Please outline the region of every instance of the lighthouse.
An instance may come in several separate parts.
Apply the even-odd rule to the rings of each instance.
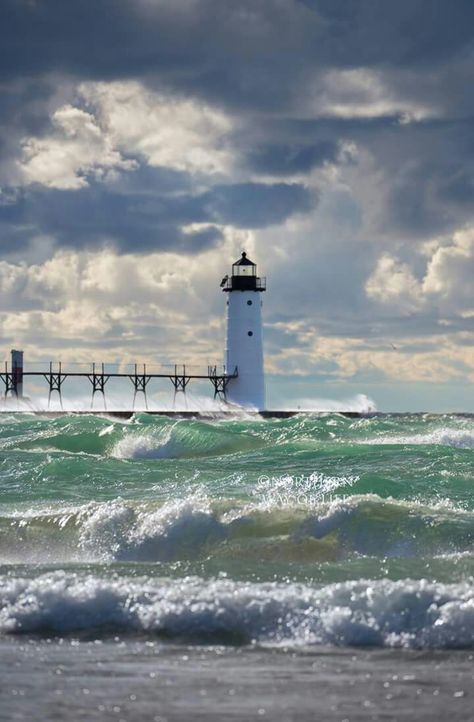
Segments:
[[[227,317],[225,363],[228,375],[237,371],[237,377],[229,379],[227,390],[227,400],[232,403],[258,410],[265,410],[265,388],[263,354],[262,319],[262,294],[266,289],[266,279],[258,276],[256,264],[249,259],[246,253],[242,252],[241,258],[232,265],[232,275],[224,278],[221,284],[222,289],[227,295]]]

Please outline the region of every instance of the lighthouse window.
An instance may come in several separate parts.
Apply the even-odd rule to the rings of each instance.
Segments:
[[[252,300],[248,300],[247,303],[247,305],[251,306],[252,304]]]
[[[253,336],[253,332],[252,331],[248,331],[248,335],[249,337]]]

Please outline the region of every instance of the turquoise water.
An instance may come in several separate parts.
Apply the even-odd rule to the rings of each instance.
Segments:
[[[349,419],[337,414],[296,416],[289,419],[180,420],[139,414],[128,422],[92,416],[65,416],[54,419],[26,414],[2,415],[0,431],[0,636],[46,636],[108,640],[116,635],[190,645],[252,645],[259,648],[315,649],[319,646],[450,649],[474,647],[474,421],[472,417],[413,415]]]

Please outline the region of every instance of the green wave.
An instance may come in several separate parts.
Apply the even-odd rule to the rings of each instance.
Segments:
[[[81,505],[23,509],[0,516],[0,564],[96,561],[155,562],[188,561],[213,558],[223,561],[252,560],[257,564],[276,563],[342,562],[357,557],[413,559],[474,552],[474,513],[442,505],[430,506],[414,502],[401,502],[372,495],[363,495],[314,504],[310,509],[304,505],[271,506],[268,501],[238,502],[234,499],[210,500],[204,497],[189,497],[162,503],[133,503],[119,500]]]
[[[474,576],[473,418],[450,416],[381,416],[351,420],[335,413],[322,416],[303,415],[285,419],[184,420],[138,414],[129,421],[91,416],[46,417],[16,414],[0,417],[0,563],[11,569],[16,565],[127,565],[130,569],[145,565],[149,574],[157,566],[175,574],[224,572],[243,578],[276,579],[288,577],[331,581],[367,577],[433,576],[448,581]]]

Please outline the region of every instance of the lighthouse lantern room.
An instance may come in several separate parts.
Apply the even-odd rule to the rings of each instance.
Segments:
[[[226,276],[221,283],[222,290],[227,293],[227,325],[225,362],[228,373],[233,373],[237,368],[237,376],[229,380],[227,391],[227,401],[244,407],[260,410],[265,409],[265,387],[263,357],[262,319],[261,315],[262,303],[261,292],[266,291],[266,279],[257,275],[257,266],[242,252],[241,258],[233,264],[231,277]]]

